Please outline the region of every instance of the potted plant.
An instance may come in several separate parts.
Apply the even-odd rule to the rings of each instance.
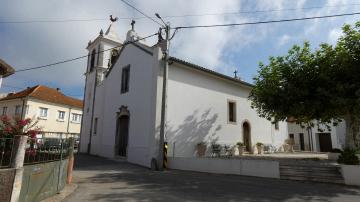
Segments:
[[[294,139],[293,138],[289,138],[285,140],[284,151],[285,152],[294,152],[293,147],[295,143]]]
[[[241,142],[237,142],[236,145],[238,149],[238,152],[240,156],[243,154],[245,145]]]
[[[258,154],[262,154],[263,152],[263,148],[264,144],[260,142],[257,142],[256,145],[256,149],[257,147]]]
[[[202,157],[205,156],[206,151],[207,147],[206,143],[204,142],[199,142],[198,144],[197,142],[196,149],[198,157]]]
[[[359,159],[356,154],[356,150],[350,149],[345,149],[340,155],[338,159],[338,163],[342,164],[341,165],[342,174],[346,185],[356,185],[360,186],[360,163]]]
[[[336,160],[334,161],[338,160],[339,157],[342,151],[343,150],[337,149],[339,148],[335,148],[331,150],[328,154],[328,159],[331,160]]]

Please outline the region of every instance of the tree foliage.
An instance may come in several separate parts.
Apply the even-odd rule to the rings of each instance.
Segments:
[[[321,44],[316,50],[311,50],[310,45],[307,41],[301,46],[296,45],[291,48],[286,56],[269,57],[269,64],[260,63],[258,74],[255,78],[255,86],[250,94],[249,98],[252,102],[252,107],[255,107],[260,116],[274,121],[286,120],[290,117],[295,118],[298,123],[312,123],[313,120],[318,120],[319,123],[336,123],[342,119],[349,121],[349,132],[353,133],[353,141],[360,142],[358,131],[360,121],[360,21],[353,26],[349,25],[343,25],[343,34],[338,40],[335,46],[327,44]]]

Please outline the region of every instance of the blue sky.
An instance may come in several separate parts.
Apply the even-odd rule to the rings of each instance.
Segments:
[[[69,19],[99,19],[95,21],[84,22],[30,23],[0,23],[0,57],[17,69],[32,67],[46,64],[87,54],[86,47],[88,41],[95,38],[101,29],[106,29],[109,24],[108,16],[112,14],[119,17],[141,17],[138,13],[117,0],[100,1],[94,0],[65,0],[61,1],[51,0],[0,0],[0,21],[58,20]],[[307,40],[315,47],[322,42],[334,44],[341,33],[341,26],[345,23],[352,24],[360,19],[360,15],[354,16],[297,22],[222,28],[180,30],[172,41],[171,54],[189,61],[212,69],[228,75],[233,75],[233,71],[237,69],[242,79],[248,82],[252,82],[252,77],[256,75],[259,61],[267,62],[269,56],[284,55],[293,44],[300,44]],[[355,12],[360,12],[360,0],[225,0],[221,1],[211,0],[186,1],[182,0],[159,0],[153,1],[127,0],[151,16],[156,12],[163,16],[176,15],[190,15],[199,14],[203,16],[165,18],[174,26],[219,24],[262,21],[337,14]],[[77,97],[82,97],[84,84],[84,74],[86,63],[85,59],[44,69],[18,73],[4,80],[1,92],[17,91],[17,87],[23,88],[39,84],[56,88],[60,87],[65,94]],[[156,32],[158,28],[156,24],[146,19],[138,19],[134,28],[142,37]],[[130,19],[123,19],[117,23],[119,36],[124,39],[126,31],[130,28]],[[263,11],[265,10],[282,10],[282,11],[228,14],[241,11]],[[146,41],[150,45],[156,42],[156,37]],[[305,7],[322,7],[311,9],[299,9]]]

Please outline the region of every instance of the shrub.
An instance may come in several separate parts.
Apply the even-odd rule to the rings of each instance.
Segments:
[[[350,149],[346,148],[348,149],[346,149],[342,152],[341,153],[341,154],[338,159],[338,163],[342,164],[351,165],[359,165],[359,159],[356,155],[356,150]]]
[[[197,146],[206,146],[206,143],[204,142],[201,142],[197,143]]]
[[[330,151],[333,153],[342,153],[342,150],[337,148],[335,148]]]
[[[236,145],[239,146],[243,146],[245,145],[241,142],[237,142]]]
[[[256,146],[263,146],[264,144],[260,142],[258,142],[257,141]]]
[[[31,118],[23,119],[16,117],[12,119],[5,115],[0,117],[0,138],[12,138],[17,135],[21,135],[28,136],[31,138],[35,138],[38,133],[40,132],[40,128],[36,126],[38,122],[39,121],[33,121]]]

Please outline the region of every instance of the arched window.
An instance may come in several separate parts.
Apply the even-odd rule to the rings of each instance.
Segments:
[[[112,66],[115,62],[118,55],[118,51],[115,49],[114,48],[111,52],[110,57],[110,65]]]
[[[90,67],[90,71],[93,71],[95,64],[95,57],[96,53],[95,49],[94,49],[91,54]]]

